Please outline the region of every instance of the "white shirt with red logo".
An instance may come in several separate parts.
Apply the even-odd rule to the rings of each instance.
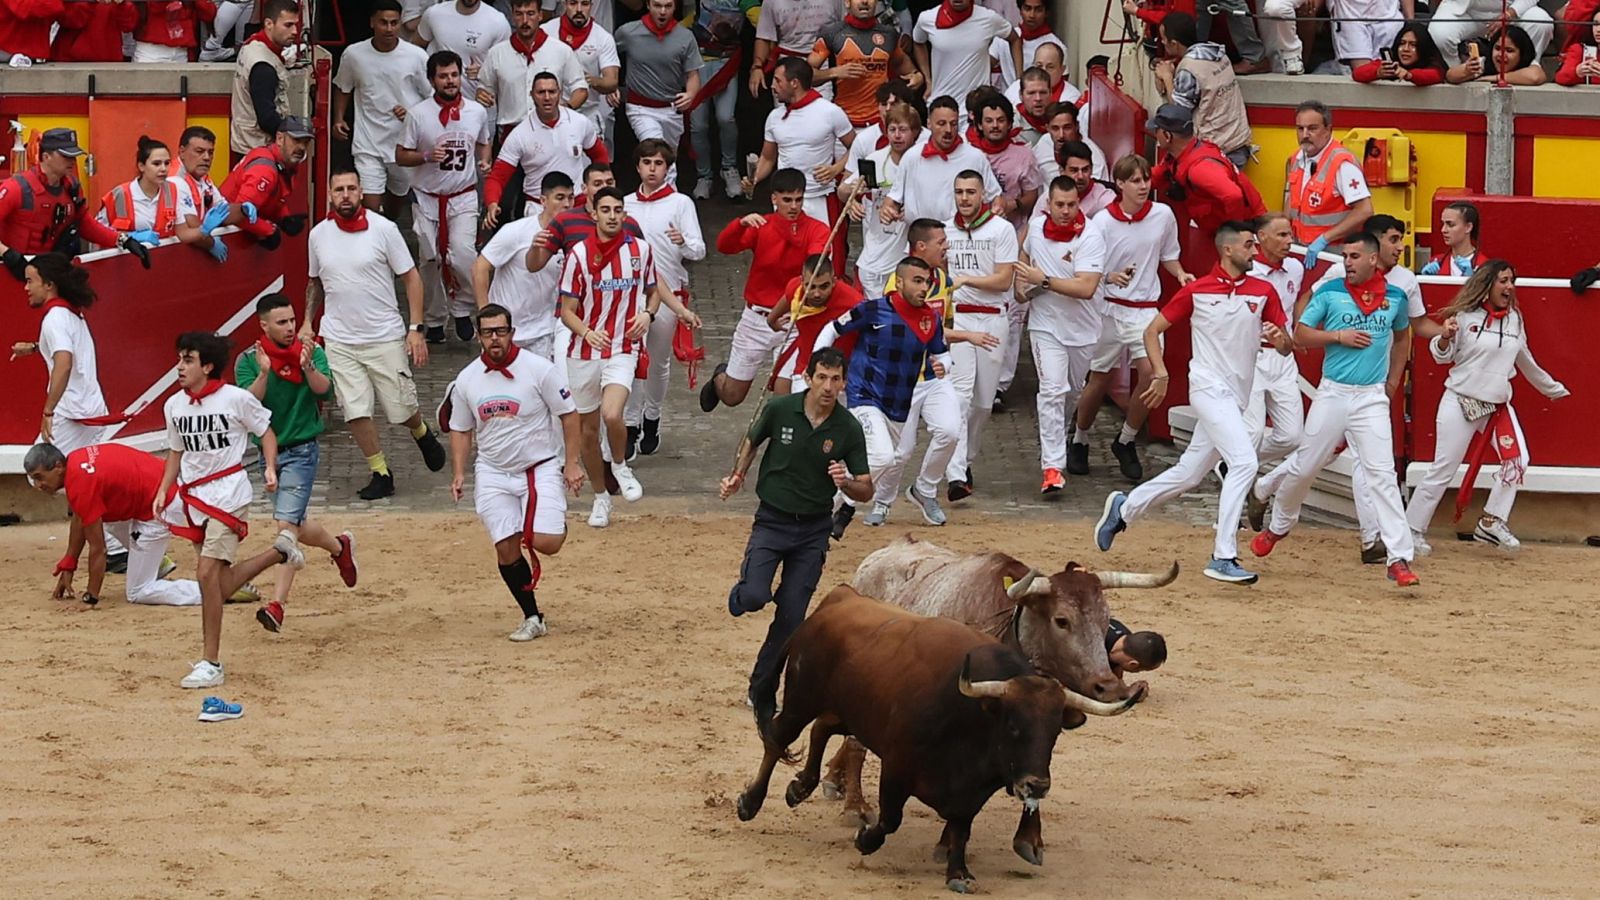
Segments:
[[[489,142],[491,135],[490,121],[485,107],[470,99],[463,99],[459,107],[459,117],[441,123],[441,107],[431,95],[408,109],[399,146],[418,151],[428,158],[436,147],[443,146],[450,150],[449,157],[437,162],[427,161],[414,169],[413,186],[420,191],[439,196],[451,196],[476,187],[478,179],[475,144]]]
[[[578,359],[608,359],[617,354],[637,353],[642,342],[627,338],[626,334],[630,321],[645,308],[656,281],[652,252],[647,242],[625,235],[615,255],[595,272],[597,238],[580,241],[569,253],[562,270],[560,285],[560,297],[577,297],[577,315],[589,328],[604,331],[611,339],[607,346],[597,349],[584,340],[580,331],[574,331],[568,350],[568,357]]]
[[[546,124],[531,110],[508,135],[497,159],[510,165],[520,165],[525,174],[523,189],[528,198],[542,196],[541,184],[546,175],[554,171],[564,172],[575,185],[582,185],[582,173],[589,163],[587,151],[593,147],[600,136],[594,120],[563,105],[554,124]]]
[[[1273,285],[1277,293],[1280,306],[1287,321],[1295,308],[1304,279],[1304,265],[1300,260],[1291,256],[1285,258],[1278,266],[1272,266],[1259,257],[1254,260],[1250,274]]]
[[[1074,240],[1062,242],[1049,239],[1043,233],[1045,217],[1036,215],[1029,223],[1024,248],[1033,264],[1042,270],[1048,278],[1072,279],[1082,274],[1103,272],[1105,247],[1098,228],[1087,221],[1083,230]],[[1027,322],[1029,330],[1048,334],[1065,346],[1074,347],[1096,345],[1100,334],[1102,317],[1092,298],[1068,297],[1046,289],[1033,298]]]
[[[561,369],[530,351],[519,351],[506,372],[489,370],[480,355],[464,368],[450,387],[450,414],[448,423],[451,431],[474,433],[477,447],[476,465],[507,474],[521,474],[542,461],[561,455],[563,447],[559,416],[576,410]]]
[[[1252,389],[1263,320],[1285,329],[1287,321],[1277,299],[1277,289],[1267,281],[1248,275],[1235,279],[1228,277],[1219,266],[1182,289],[1161,310],[1161,315],[1170,322],[1191,321],[1192,345],[1189,376],[1191,390],[1202,389],[1228,392],[1241,411],[1246,407]]]

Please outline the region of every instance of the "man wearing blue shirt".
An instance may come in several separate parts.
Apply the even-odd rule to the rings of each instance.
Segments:
[[[1264,558],[1293,528],[1314,479],[1332,458],[1343,440],[1356,450],[1378,515],[1380,535],[1388,552],[1387,576],[1403,587],[1419,583],[1409,564],[1415,554],[1395,476],[1389,399],[1384,386],[1404,367],[1409,347],[1409,319],[1405,293],[1387,282],[1378,267],[1378,240],[1364,231],[1349,238],[1343,248],[1346,277],[1317,287],[1296,325],[1295,340],[1300,347],[1325,347],[1322,381],[1306,418],[1304,444],[1287,464],[1289,471],[1278,491],[1270,522],[1251,542],[1253,554]]]

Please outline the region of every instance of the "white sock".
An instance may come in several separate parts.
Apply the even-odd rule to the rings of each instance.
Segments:
[[[1071,436],[1071,443],[1077,445],[1087,445],[1087,440],[1088,434],[1087,429],[1076,429]]]
[[[1138,430],[1131,427],[1125,422],[1121,429],[1118,442],[1125,444],[1134,442],[1138,434]]]

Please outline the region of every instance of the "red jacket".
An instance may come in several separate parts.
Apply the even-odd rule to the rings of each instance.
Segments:
[[[1430,86],[1445,83],[1444,73],[1435,68],[1421,66],[1408,70],[1411,76],[1410,83],[1415,86]],[[1382,60],[1369,60],[1368,62],[1352,70],[1352,80],[1363,83],[1372,83],[1380,80]]]
[[[133,30],[138,21],[139,3],[128,0],[120,0],[111,4],[92,2],[76,2],[66,4],[66,11],[61,21],[61,29],[54,43],[52,59],[63,62],[108,62],[119,63],[124,61],[121,37],[123,33]]]
[[[774,213],[765,214],[765,223],[760,228],[749,228],[739,219],[732,220],[718,236],[716,245],[719,252],[732,255],[748,250],[754,251],[743,294],[747,305],[770,310],[783,294],[783,286],[801,271],[805,258],[826,250],[830,230],[827,225],[802,213],[792,222]]]
[[[0,0],[0,50],[42,60],[51,58],[50,37],[51,25],[65,16],[65,4],[60,0]]]
[[[1212,143],[1196,139],[1176,157],[1167,156],[1155,170],[1154,184],[1165,198],[1183,203],[1188,214],[1202,230],[1213,234],[1224,222],[1249,220],[1266,213],[1266,206],[1252,182]]]
[[[284,162],[275,142],[249,151],[237,167],[232,169],[219,189],[223,196],[232,203],[249,201],[257,205],[258,219],[254,224],[242,220],[238,224],[238,228],[259,239],[271,236],[276,230],[276,222],[289,214],[288,199],[293,189],[292,180],[296,170]]]
[[[1584,61],[1584,52],[1590,45],[1579,43],[1572,43],[1563,51],[1561,64],[1554,78],[1555,83],[1564,86],[1576,86],[1582,84],[1589,85],[1600,84],[1600,80],[1593,76],[1580,77],[1577,73],[1577,66]]]
[[[76,177],[70,175],[53,189],[48,188],[41,169],[35,167],[0,183],[0,242],[26,255],[52,251],[66,229],[76,222],[82,239],[104,247],[116,247],[119,234],[86,213],[87,203]],[[58,223],[57,207],[66,207]]]
[[[150,44],[184,48],[198,47],[196,28],[198,22],[211,23],[216,19],[217,7],[212,0],[154,0],[137,4],[138,22],[133,31],[135,40]]]
[[[1580,42],[1580,36],[1591,29],[1595,14],[1600,11],[1600,0],[1570,0],[1562,16],[1566,21],[1583,23],[1579,25],[1572,25],[1563,29],[1561,48],[1563,53],[1574,44]]]

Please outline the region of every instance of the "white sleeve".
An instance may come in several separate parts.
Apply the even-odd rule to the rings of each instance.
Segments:
[[[1007,226],[996,243],[993,263],[996,265],[1013,264],[1018,261],[1018,245],[1015,229]]]
[[[421,14],[417,29],[418,37],[429,44],[433,43],[434,37],[430,14],[438,6],[431,6]]]
[[[563,375],[564,368],[559,370],[554,364],[544,370],[539,386],[540,394],[552,414],[558,417],[577,411]]]
[[[407,113],[402,126],[398,147],[404,147],[410,150],[421,150],[417,122],[418,116],[415,109],[411,107]]]
[[[501,54],[494,52],[486,52],[480,65],[478,81],[481,86],[496,94],[497,101],[499,100],[500,92],[498,81],[499,69],[496,63]]]
[[[600,47],[597,56],[601,70],[609,67],[620,67],[620,59],[614,38],[600,41]]]
[[[1337,188],[1346,204],[1353,205],[1361,200],[1369,198],[1371,194],[1363,174],[1355,164],[1347,161],[1342,163],[1337,174],[1338,181]]]
[[[1013,26],[1006,17],[997,12],[989,11],[994,13],[993,19],[988,22],[991,39],[1007,40],[1014,30]],[[1023,62],[1026,67],[1032,61],[1024,59]],[[1009,43],[1005,52],[1009,55]]]
[[[984,195],[985,202],[991,202],[1000,195],[1002,189],[991,167],[985,158],[980,170],[982,172],[985,186]]]
[[[781,106],[768,114],[764,123],[763,130],[763,137],[764,141],[777,144],[774,128],[775,117],[780,116]]]
[[[480,255],[494,267],[499,268],[516,256],[518,240],[521,230],[514,227],[515,222],[500,228],[481,250]]]
[[[415,264],[405,243],[398,227],[390,223],[384,230],[385,251],[390,269],[395,276],[403,275],[415,269]]]
[[[841,336],[838,330],[837,320],[822,328],[812,348],[813,355],[823,349],[832,346],[837,339]]]
[[[1534,388],[1547,398],[1554,399],[1568,396],[1570,392],[1564,385],[1551,377],[1534,359],[1529,348],[1524,344],[1516,356],[1516,367]]]
[[[320,225],[311,229],[307,241],[308,273],[309,278],[320,278],[320,264],[318,250],[317,231]]]
[[[1098,228],[1092,224],[1087,226],[1074,254],[1074,265],[1076,274],[1104,273],[1105,244],[1103,236]]]
[[[696,261],[704,258],[707,249],[698,219],[696,208],[691,204],[687,208],[678,227],[684,238],[684,243],[681,249],[682,258],[687,261]]]
[[[476,417],[474,407],[467,402],[461,391],[457,382],[453,382],[447,387],[446,396],[450,401],[451,406],[448,424],[450,431],[469,433],[474,431],[476,427]]]
[[[887,199],[891,200],[901,207],[903,213],[906,202],[907,186],[916,167],[918,156],[912,155],[913,151],[908,150],[898,177],[889,187],[887,193]]]
[[[239,421],[250,433],[258,437],[264,435],[271,425],[271,414],[255,396],[246,390],[240,389],[239,407],[236,411]]]
[[[917,17],[912,32],[912,40],[916,43],[929,43],[929,26],[924,23],[931,22],[930,16],[934,14],[934,11],[926,11]]]
[[[523,156],[524,134],[530,131],[526,121],[518,123],[507,136],[496,159],[497,162],[503,162],[516,167],[521,164]]]
[[[41,324],[38,349],[42,357],[49,359],[57,352],[64,350],[69,352],[73,350],[71,336],[63,326],[66,313],[57,314],[54,309],[44,317]]]
[[[831,114],[833,135],[841,140],[845,135],[854,133],[854,126],[842,109],[835,105]]]
[[[1179,245],[1176,218],[1169,208],[1163,205],[1159,208],[1165,211],[1166,226],[1163,230],[1160,258],[1161,262],[1174,261],[1179,259],[1181,255],[1181,249]]]
[[[334,77],[333,83],[336,88],[346,93],[353,93],[357,80],[355,71],[359,66],[360,55],[353,46],[345,52],[341,59],[339,68]]]
[[[561,72],[557,73],[562,81],[564,95],[569,99],[578,89],[587,89],[588,85],[584,72],[575,54],[569,51],[565,54]]]
[[[174,452],[184,452],[185,448],[181,435],[176,426],[175,417],[172,413],[172,400],[182,396],[181,392],[170,399],[164,408],[164,416],[166,423],[166,441],[167,449]]]

